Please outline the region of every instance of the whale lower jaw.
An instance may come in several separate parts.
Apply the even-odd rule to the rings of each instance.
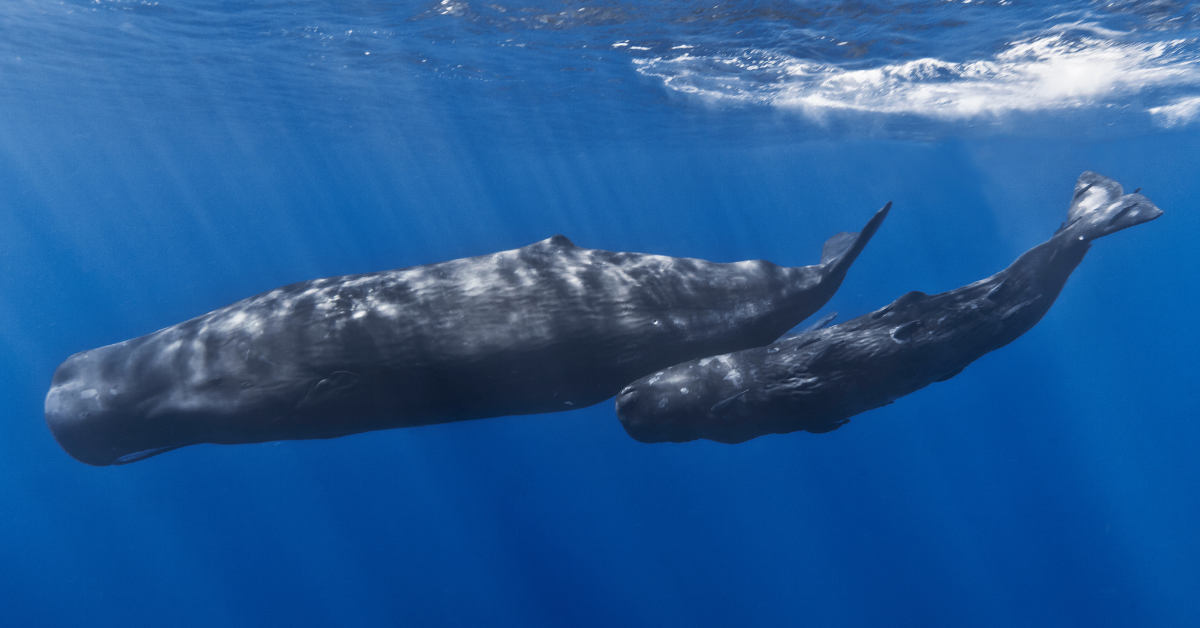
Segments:
[[[200,441],[194,441],[180,444],[149,449],[124,455],[112,461],[110,464],[115,465],[122,465],[143,460],[167,452],[187,446],[195,444]]]

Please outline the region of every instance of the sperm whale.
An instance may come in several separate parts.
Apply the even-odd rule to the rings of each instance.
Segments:
[[[765,434],[805,431],[819,433],[837,429],[855,415],[882,406],[933,383],[948,380],[978,358],[1009,343],[1033,327],[1045,315],[1095,239],[1158,218],[1163,212],[1140,193],[1125,195],[1119,183],[1087,171],[1077,181],[1067,220],[1052,238],[1021,255],[1012,265],[991,277],[936,296],[912,291],[884,308],[836,326],[818,329],[765,346],[685,362],[637,380],[617,395],[615,410],[630,436],[642,442],[682,442],[700,439],[736,444]]]
[[[511,251],[397,270],[305,281],[261,294],[139,338],[75,354],[58,367],[45,401],[45,420],[60,445],[74,458],[92,465],[124,464],[196,443],[236,444],[291,439],[331,438],[367,431],[509,415],[552,412],[588,406],[612,397],[630,381],[684,360],[767,344],[824,306],[888,213],[888,205],[875,214],[860,233],[841,233],[827,240],[818,265],[784,268],[761,260],[730,263],[580,248],[561,235]]]

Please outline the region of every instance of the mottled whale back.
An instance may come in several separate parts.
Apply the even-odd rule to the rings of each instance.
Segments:
[[[129,462],[193,443],[243,443],[287,439],[326,438],[373,430],[498,416],[567,410],[599,403],[644,374],[695,357],[767,344],[819,309],[836,291],[848,269],[887,214],[887,207],[876,214],[860,234],[839,234],[828,242],[818,265],[788,268],[758,260],[724,264],[692,259],[579,248],[561,235],[515,250],[405,269],[301,282],[261,294],[146,336],[73,355],[58,368],[46,400],[46,421],[63,448],[81,461],[99,465]]]

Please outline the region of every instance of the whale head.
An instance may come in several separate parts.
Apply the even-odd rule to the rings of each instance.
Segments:
[[[78,353],[58,366],[45,401],[45,420],[56,440],[73,457],[88,464],[99,466],[129,463],[196,442],[200,436],[185,413],[173,412],[174,406],[170,401],[178,396],[178,387],[163,371],[139,366],[136,359],[136,340]]]
[[[219,360],[206,359],[202,344],[176,342],[178,334],[170,328],[147,336],[75,354],[58,366],[45,401],[45,420],[55,438],[67,453],[85,463],[99,466],[129,463],[192,444],[229,442],[231,432],[241,433],[241,438],[287,411],[286,404],[303,390],[300,383],[281,378],[257,378],[252,374],[223,367]]]

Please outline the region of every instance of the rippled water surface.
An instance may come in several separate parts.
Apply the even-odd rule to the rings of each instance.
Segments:
[[[14,625],[819,626],[1191,626],[1200,616],[1200,555],[1195,372],[1200,187],[1200,4],[1168,1],[678,2],[559,1],[487,2],[8,0],[0,14],[0,358],[5,416],[0,428],[0,608]],[[895,209],[826,309],[852,319],[912,290],[940,292],[986,277],[1050,235],[1064,219],[1076,176],[1092,169],[1142,191],[1167,213],[1158,221],[1098,240],[1047,317],[1028,334],[961,373],[828,433],[767,436],[734,446],[707,443],[644,445],[626,436],[609,401],[583,410],[371,433],[327,441],[187,447],[121,467],[91,468],[66,456],[44,426],[42,405],[54,368],[72,353],[139,336],[293,281],[417,265],[510,249],[562,232],[580,246],[732,261],[814,264],[826,237],[858,227],[888,200]]]

